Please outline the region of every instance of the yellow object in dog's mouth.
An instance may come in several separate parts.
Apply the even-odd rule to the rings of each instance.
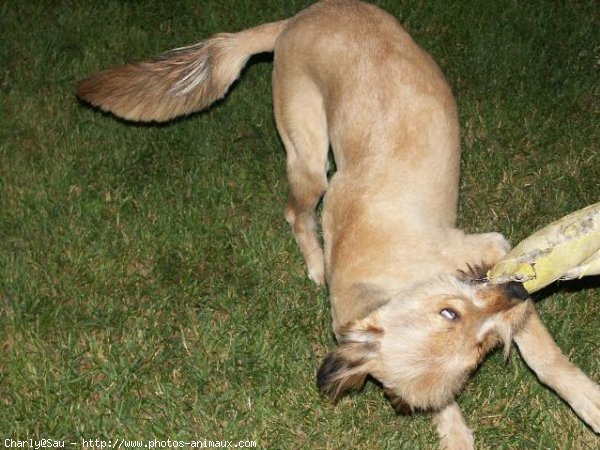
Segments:
[[[529,293],[537,291],[557,280],[565,280],[579,278],[590,275],[600,275],[600,203],[596,203],[566,216],[537,231],[516,246],[487,273],[488,281],[493,284],[500,284],[512,281],[522,282]]]

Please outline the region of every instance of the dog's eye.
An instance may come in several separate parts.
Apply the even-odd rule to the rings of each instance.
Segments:
[[[445,308],[440,311],[440,315],[446,319],[451,321],[455,321],[459,318],[459,314],[453,309],[449,308]]]

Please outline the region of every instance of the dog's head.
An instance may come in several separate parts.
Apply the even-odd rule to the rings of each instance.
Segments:
[[[338,347],[325,358],[318,372],[317,381],[322,391],[335,398],[351,388],[361,388],[368,374],[379,380],[396,406],[408,405],[412,409],[438,409],[449,403],[462,388],[469,375],[491,349],[503,343],[507,353],[513,336],[526,318],[528,294],[522,286],[515,283],[502,286],[494,286],[451,277],[447,277],[417,287],[407,292],[394,296],[385,304],[361,319],[348,324],[339,333]]]

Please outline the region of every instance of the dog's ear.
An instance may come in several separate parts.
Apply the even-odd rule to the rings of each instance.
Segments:
[[[345,327],[341,332],[338,347],[326,356],[317,372],[317,385],[322,392],[335,399],[347,391],[353,389],[359,389],[364,383],[367,376],[374,366],[379,347],[379,339],[383,333],[382,329],[374,325],[366,318],[358,322],[354,322]]]

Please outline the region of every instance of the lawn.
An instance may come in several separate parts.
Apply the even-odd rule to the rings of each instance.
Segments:
[[[438,442],[429,416],[398,417],[373,382],[334,405],[318,392],[314,378],[321,359],[334,345],[326,290],[315,287],[305,276],[303,262],[282,215],[287,193],[284,154],[272,117],[270,57],[254,58],[229,96],[209,111],[162,126],[124,123],[79,103],[73,94],[77,81],[100,69],[198,41],[218,31],[233,31],[292,15],[312,2],[305,0],[199,0],[163,1],[4,0],[0,5],[0,387],[0,436],[2,440],[51,439],[82,447],[82,439],[197,440],[253,440],[263,449],[434,449]],[[468,231],[502,231],[515,243],[546,223],[600,199],[600,9],[595,1],[444,1],[376,1],[395,16],[440,64],[457,97],[462,127],[463,161],[459,223]],[[593,449],[600,441],[555,394],[540,385],[514,350],[506,363],[498,353],[491,356],[458,398],[480,449]],[[550,287],[537,297],[542,317],[563,350],[593,379],[600,382],[600,282],[592,280]]]

